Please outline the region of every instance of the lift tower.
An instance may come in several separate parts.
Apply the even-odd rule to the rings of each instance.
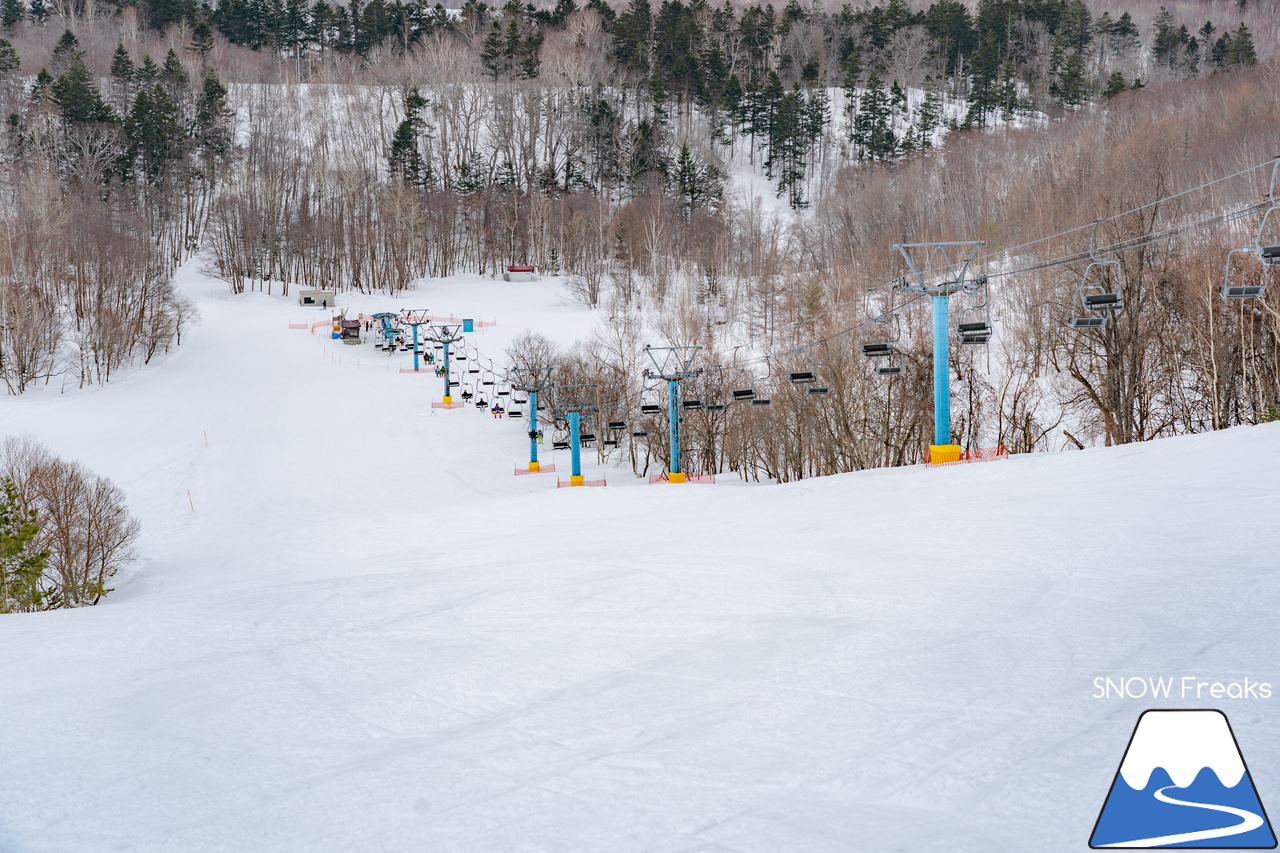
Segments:
[[[538,433],[538,393],[552,387],[550,380],[552,367],[517,367],[512,372],[511,380],[513,389],[527,393],[531,416],[530,428],[528,433],[530,440],[530,458],[528,472],[537,474],[541,469],[538,457],[537,437]]]
[[[702,369],[693,370],[692,365],[702,347],[698,345],[679,347],[654,347],[647,345],[644,349],[655,365],[654,370],[646,369],[643,374],[644,378],[665,380],[668,384],[670,460],[669,483],[685,483],[687,478],[681,469],[679,381],[695,377],[703,373]]]
[[[894,288],[900,292],[926,294],[931,297],[933,317],[934,441],[929,460],[935,464],[960,460],[960,447],[951,441],[948,299],[953,294],[963,292],[975,293],[986,286],[987,276],[969,277],[970,267],[983,241],[962,241],[897,244],[893,247],[903,255],[910,274],[894,282]]]

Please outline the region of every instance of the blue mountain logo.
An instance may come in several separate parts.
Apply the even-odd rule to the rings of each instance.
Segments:
[[[1148,710],[1140,716],[1090,839],[1090,848],[1144,848],[1274,849],[1278,844],[1226,716],[1218,710]]]

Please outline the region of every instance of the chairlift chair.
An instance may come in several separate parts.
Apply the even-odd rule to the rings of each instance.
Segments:
[[[829,394],[830,389],[828,387],[816,386],[811,386],[805,389],[806,394],[820,396]]]
[[[631,434],[633,438],[647,438],[649,434],[647,431],[641,430],[633,431]]]
[[[789,379],[794,384],[806,384],[816,382],[816,377],[813,371],[796,371],[789,373]]]
[[[719,412],[724,411],[726,405],[722,404],[709,404],[704,405],[705,410],[709,412]]]
[[[756,394],[753,388],[746,388],[748,389],[735,390],[731,392],[732,401],[746,401],[754,399]]]
[[[566,450],[570,448],[570,443],[567,441],[553,441],[553,449],[558,450]]]
[[[696,399],[691,399],[682,401],[682,408],[685,410],[699,410],[703,408],[703,405],[701,401]]]
[[[610,430],[622,430],[626,428],[626,421],[611,421],[607,423]]]
[[[1269,271],[1268,267],[1280,262],[1280,247],[1245,247],[1229,252],[1225,269],[1223,285],[1219,289],[1220,295],[1226,299],[1239,299],[1258,298],[1264,295]],[[1239,253],[1250,253],[1255,251],[1263,265],[1262,278],[1257,284],[1231,284],[1232,257]],[[1268,255],[1269,251],[1275,254]]]
[[[602,442],[603,446],[608,447],[617,447],[619,444],[618,440],[614,439],[604,439]]]
[[[771,406],[771,399],[767,398],[758,398],[753,398],[750,402],[752,406]]]
[[[640,407],[641,414],[652,415],[659,414],[661,411],[661,407],[655,404],[645,404]]]

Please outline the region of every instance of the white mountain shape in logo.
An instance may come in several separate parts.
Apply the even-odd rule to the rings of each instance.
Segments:
[[[1164,767],[1175,786],[1182,788],[1190,786],[1202,769],[1209,768],[1216,774],[1221,784],[1229,788],[1235,787],[1247,771],[1224,714],[1213,710],[1198,711],[1148,712],[1142,716],[1120,770],[1126,784],[1136,790],[1144,790],[1155,767]]]

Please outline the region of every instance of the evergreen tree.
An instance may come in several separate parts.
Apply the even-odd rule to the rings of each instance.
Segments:
[[[143,62],[135,69],[135,80],[144,84],[156,82],[160,79],[161,72],[160,68],[149,55],[144,55]]]
[[[189,84],[189,77],[185,68],[174,50],[170,47],[160,71],[160,78],[174,91],[181,90]]]
[[[50,92],[51,100],[60,107],[63,119],[70,122],[111,122],[116,120],[114,113],[102,99],[100,93],[95,84],[93,75],[78,56],[69,69],[53,82]]]
[[[11,30],[25,19],[27,12],[23,0],[0,0],[0,25],[6,30]]]
[[[879,76],[874,73],[868,79],[865,91],[859,101],[858,110],[852,129],[851,137],[858,160],[887,160],[893,157],[897,150],[897,139],[892,126],[890,99]]]
[[[646,72],[649,67],[649,47],[652,28],[652,14],[649,0],[631,0],[627,10],[618,16],[612,28],[613,42],[612,48],[614,60],[620,65],[641,72]]]
[[[206,75],[202,84],[201,97],[197,105],[191,136],[194,143],[208,155],[212,157],[223,157],[229,152],[231,145],[231,120],[233,113],[229,108],[227,102],[227,91],[214,71],[210,70]]]
[[[9,41],[0,38],[0,78],[17,71],[20,66],[20,61],[16,50]]]
[[[54,72],[59,74],[71,67],[73,63],[80,59],[83,54],[78,48],[79,44],[77,37],[70,29],[66,29],[59,39],[54,48],[51,61],[51,65]]]
[[[415,87],[404,99],[406,116],[398,126],[393,136],[389,158],[389,171],[391,175],[398,176],[408,183],[418,186],[424,185],[428,177],[428,172],[424,165],[419,146],[419,140],[423,125],[420,113],[428,104]]]
[[[1106,87],[1103,91],[1102,96],[1108,100],[1123,92],[1127,89],[1126,83],[1122,72],[1116,71],[1109,76]]]
[[[29,16],[32,21],[40,25],[44,24],[48,16],[48,8],[46,0],[30,0],[29,11]]]
[[[1242,22],[1232,36],[1224,58],[1226,65],[1237,68],[1257,64],[1257,58],[1252,34]]]
[[[971,72],[970,105],[965,121],[966,126],[982,127],[986,125],[989,112],[999,104],[999,93],[996,81],[1001,68],[999,38],[989,31],[984,37],[972,63]]]
[[[1178,49],[1182,44],[1181,35],[1172,14],[1162,5],[1153,22],[1152,58],[1157,62],[1172,68],[1176,63],[1178,56]]]
[[[931,147],[933,133],[942,124],[943,110],[941,92],[937,83],[932,76],[926,76],[923,82],[923,88],[924,96],[916,116],[914,125],[915,145],[921,148]]]
[[[135,71],[130,55],[124,45],[120,43],[113,54],[110,66],[110,73],[112,78],[122,84],[126,85],[132,82]]]
[[[1088,90],[1087,82],[1085,78],[1085,66],[1083,54],[1077,50],[1068,53],[1057,75],[1057,79],[1051,86],[1051,93],[1063,104],[1067,106],[1076,106],[1084,103],[1087,98]]]
[[[182,157],[184,152],[183,135],[178,108],[164,85],[154,84],[139,91],[131,111],[124,121],[124,132],[128,145],[127,158],[130,164],[138,164],[148,179],[156,183],[165,176],[171,165]]]
[[[187,48],[195,52],[204,60],[214,47],[214,40],[212,30],[206,21],[200,20],[195,25],[192,30],[190,43]]]
[[[33,551],[34,541],[40,530],[36,511],[24,508],[18,491],[12,480],[6,477],[0,483],[0,613],[22,612],[45,609],[47,593],[40,583],[50,555],[48,550]]]

